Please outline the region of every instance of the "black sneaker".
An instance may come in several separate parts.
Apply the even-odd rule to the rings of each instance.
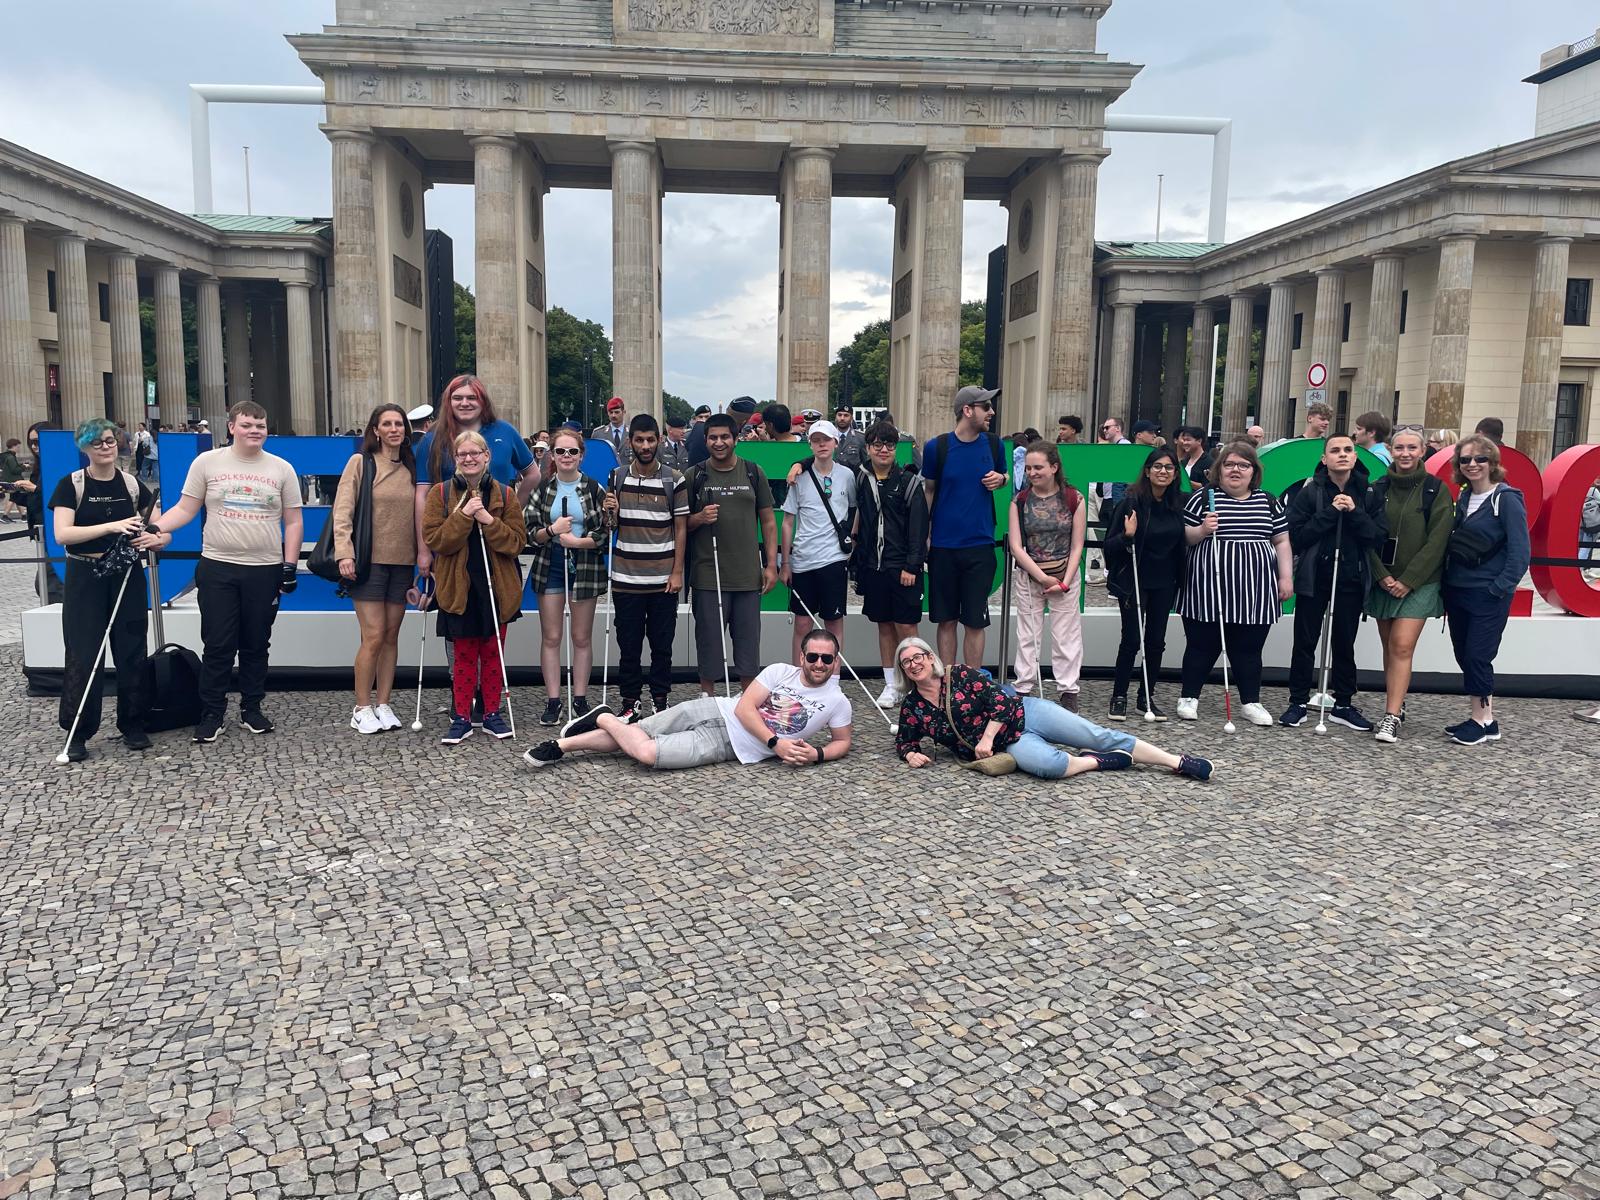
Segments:
[[[608,705],[599,705],[585,711],[568,722],[561,728],[559,736],[564,738],[575,737],[599,729],[598,720],[603,715],[616,715]]]
[[[200,722],[195,727],[192,740],[196,743],[212,743],[220,736],[223,726],[223,716],[219,714],[207,714],[201,718]]]
[[[1127,717],[1128,701],[1126,695],[1112,695],[1108,707],[1108,719],[1125,723]]]
[[[1374,728],[1373,724],[1353,705],[1343,705],[1332,708],[1327,714],[1327,720],[1347,727],[1360,732],[1371,732]]]
[[[82,762],[89,756],[85,741],[80,740],[70,741],[65,752],[69,762]]]
[[[1464,745],[1476,745],[1499,740],[1501,736],[1497,721],[1492,720],[1485,725],[1473,720],[1468,720],[1451,732],[1451,739],[1454,743]]]
[[[258,735],[271,733],[275,727],[273,723],[260,708],[255,708],[241,710],[241,724],[252,733]]]
[[[1112,750],[1108,751],[1084,751],[1082,756],[1089,758],[1097,763],[1097,769],[1101,771],[1126,770],[1133,766],[1133,759],[1131,753],[1121,750]]]
[[[1307,706],[1303,704],[1290,704],[1279,717],[1279,724],[1288,727],[1299,727],[1307,720],[1309,713]]]
[[[1147,712],[1153,714],[1155,721],[1166,721],[1169,717],[1153,700],[1147,700],[1141,684],[1135,703],[1137,712],[1141,715]]]
[[[656,694],[654,692],[651,699],[652,703],[652,710],[655,715],[663,712],[671,706],[671,701],[669,695],[665,693]]]
[[[524,753],[523,758],[526,763],[532,767],[543,767],[558,762],[564,757],[564,753],[555,740],[548,740],[533,747]]]
[[[1401,729],[1401,719],[1397,714],[1385,713],[1378,723],[1375,734],[1375,741],[1392,744],[1398,742]]]
[[[131,751],[142,751],[151,748],[152,742],[146,731],[139,729],[123,732],[122,737],[125,748]]]
[[[636,698],[624,698],[621,708],[616,712],[618,719],[624,724],[636,724],[642,716],[640,699]]]
[[[555,726],[560,722],[561,702],[559,698],[547,698],[545,706],[539,721],[540,725],[548,727]]]
[[[589,701],[586,695],[574,694],[572,698],[572,709],[575,717],[585,714],[593,707]]]
[[[1202,782],[1210,781],[1213,771],[1213,765],[1210,760],[1200,756],[1185,754],[1180,756],[1180,764],[1174,769],[1174,773],[1195,779]]]

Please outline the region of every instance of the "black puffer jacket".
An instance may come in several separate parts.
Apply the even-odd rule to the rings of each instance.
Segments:
[[[1303,596],[1326,596],[1331,588],[1336,544],[1340,552],[1339,576],[1341,584],[1366,590],[1370,582],[1369,553],[1380,551],[1388,535],[1384,501],[1371,487],[1366,467],[1357,460],[1343,490],[1334,485],[1324,464],[1319,464],[1315,472],[1289,503],[1286,516],[1294,564],[1295,594]],[[1331,505],[1334,498],[1342,492],[1356,501],[1354,510],[1342,514]]]

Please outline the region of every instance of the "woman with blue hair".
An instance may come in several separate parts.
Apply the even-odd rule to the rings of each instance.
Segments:
[[[106,571],[98,561],[123,538],[142,550],[165,544],[165,535],[145,531],[145,523],[153,517],[157,499],[132,473],[118,469],[119,433],[113,421],[97,418],[84,421],[76,430],[75,442],[90,464],[66,475],[58,483],[47,505],[53,510],[54,536],[67,552],[62,620],[64,651],[64,677],[58,717],[62,729],[71,730],[81,702],[83,711],[67,747],[67,759],[80,762],[87,757],[86,743],[100,727],[102,699],[99,653],[107,628],[117,681],[117,724],[127,749],[140,751],[152,745],[144,727],[139,686],[145,652],[146,598],[143,582],[128,578],[138,567]]]

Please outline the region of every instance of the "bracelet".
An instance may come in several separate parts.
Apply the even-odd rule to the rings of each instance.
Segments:
[[[816,763],[821,764],[824,760],[823,748],[819,746],[814,747],[816,755]]]

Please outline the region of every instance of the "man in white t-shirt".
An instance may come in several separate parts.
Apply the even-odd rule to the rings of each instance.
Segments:
[[[665,709],[635,724],[625,724],[604,704],[567,723],[558,739],[541,743],[524,754],[524,761],[538,768],[558,762],[569,752],[622,753],[641,764],[664,771],[734,761],[751,765],[774,757],[792,767],[807,767],[842,758],[849,751],[852,737],[852,710],[834,675],[839,646],[836,638],[825,629],[814,629],[806,636],[800,665],[777,664],[766,667],[737,699],[703,697]],[[830,738],[824,745],[813,745],[809,739],[826,726]]]
[[[792,479],[780,509],[788,516],[781,531],[782,581],[791,590],[789,610],[794,617],[793,645],[795,662],[799,664],[803,641],[813,626],[813,616],[838,639],[842,638],[847,599],[849,554],[843,545],[854,535],[857,483],[854,471],[833,461],[841,432],[828,420],[813,422],[808,435],[812,458]]]
[[[252,734],[270,733],[274,725],[261,709],[265,694],[271,628],[277,615],[280,595],[293,592],[303,535],[302,499],[299,478],[289,462],[262,449],[269,430],[265,408],[249,400],[231,406],[228,425],[233,444],[199,454],[189,469],[178,504],[161,516],[159,533],[169,536],[205,510],[202,551],[196,570],[203,648],[200,692],[202,715],[193,735],[196,742],[213,742],[220,733],[226,712],[226,689],[237,655],[242,723]]]

